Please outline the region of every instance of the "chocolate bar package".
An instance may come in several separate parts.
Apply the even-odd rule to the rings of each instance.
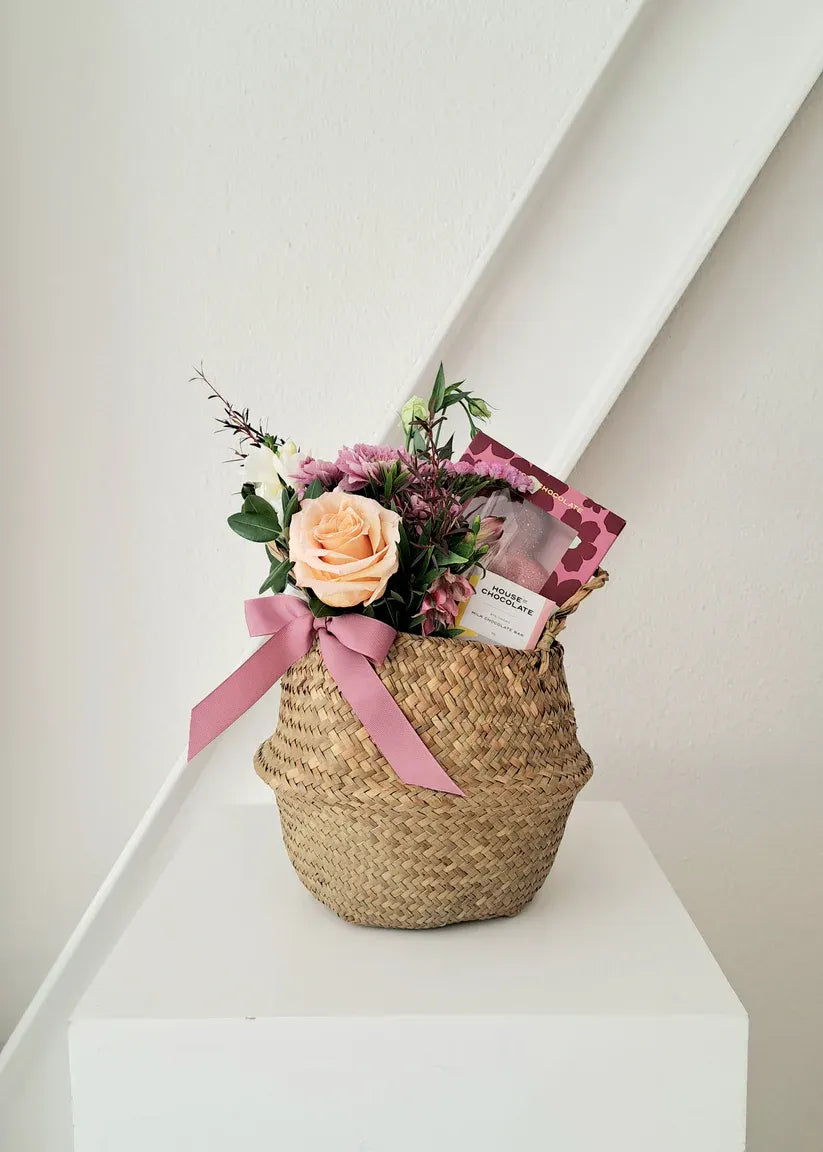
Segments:
[[[465,603],[455,623],[466,637],[526,650],[535,646],[552,612],[570,598],[593,574],[625,525],[623,518],[481,433],[473,439],[462,459],[473,462],[484,460],[509,464],[532,479],[533,491],[522,496],[502,490],[475,501],[468,511],[483,518],[487,537],[493,541],[483,564],[470,578],[476,593]]]

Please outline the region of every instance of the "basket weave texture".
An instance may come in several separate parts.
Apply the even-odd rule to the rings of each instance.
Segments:
[[[527,652],[475,643],[399,635],[377,673],[433,755],[466,795],[461,798],[402,783],[371,740],[325,668],[317,644],[283,676],[279,722],[274,735],[257,749],[255,771],[275,790],[287,852],[305,888],[337,914],[353,923],[386,927],[423,928],[517,914],[537,893],[552,866],[574,799],[592,773],[591,761],[580,745],[563,667],[563,651],[555,638],[568,614],[591,588],[587,586],[553,620],[538,649]],[[605,581],[605,572],[589,582],[595,588]]]

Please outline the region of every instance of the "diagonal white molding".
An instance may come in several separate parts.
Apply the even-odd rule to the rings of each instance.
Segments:
[[[555,139],[427,350],[403,393],[425,390],[441,357],[499,409],[494,429],[500,438],[563,476],[574,464],[814,82],[823,64],[823,6],[808,0],[658,0],[645,6],[562,135]],[[19,1089],[32,1062],[57,1039],[73,1005],[162,862],[158,851],[204,767],[180,758],[0,1056],[0,1116]],[[222,737],[200,760],[217,759],[227,744]],[[534,409],[534,379],[544,387],[539,411]],[[394,418],[394,411],[383,413],[381,432]],[[243,738],[242,723],[232,738]]]
[[[482,259],[427,356],[417,366],[405,394],[427,391],[440,358],[447,364],[447,375],[464,377],[496,406],[494,435],[562,478],[570,472],[823,69],[823,6],[812,0],[660,0],[645,5],[566,133],[551,146],[527,195],[512,210],[509,226]]]

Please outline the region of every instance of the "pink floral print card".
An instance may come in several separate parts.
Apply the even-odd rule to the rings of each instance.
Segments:
[[[484,534],[491,547],[484,560],[485,574],[479,571],[474,578],[475,594],[466,603],[456,623],[466,635],[517,648],[534,648],[552,611],[567,601],[594,573],[626,523],[620,516],[534,465],[482,432],[473,439],[462,459],[470,463],[484,462],[500,468],[513,467],[532,479],[533,491],[521,497],[502,491],[476,501],[470,513],[481,516]]]

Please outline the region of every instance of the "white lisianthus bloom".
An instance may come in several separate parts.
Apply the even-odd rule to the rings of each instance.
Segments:
[[[290,486],[294,487],[294,479],[307,455],[300,452],[293,441],[286,441],[278,450],[275,456],[274,466],[281,480]]]
[[[282,482],[275,453],[265,445],[258,445],[250,448],[243,464],[244,482],[256,485],[256,493],[271,503],[277,499],[284,486]]]

